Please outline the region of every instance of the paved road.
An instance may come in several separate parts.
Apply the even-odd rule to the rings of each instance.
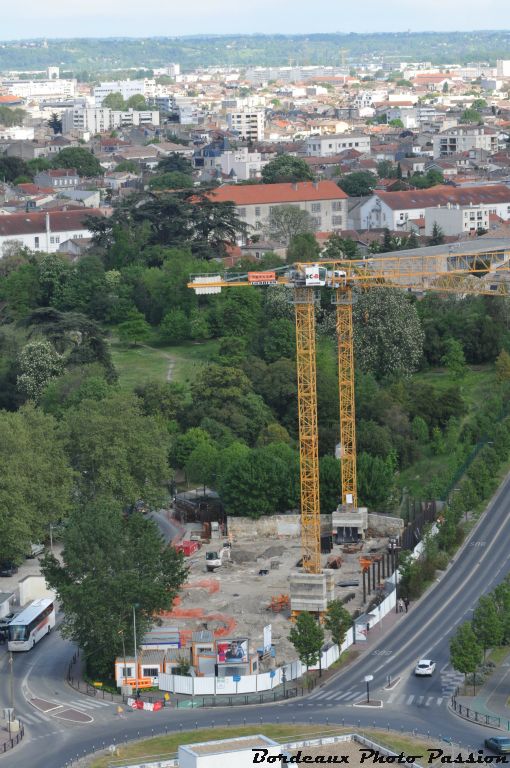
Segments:
[[[481,746],[486,729],[461,720],[447,710],[446,703],[459,677],[448,667],[448,639],[459,623],[468,619],[479,596],[489,590],[505,576],[510,567],[510,517],[507,512],[510,499],[510,477],[503,484],[489,510],[449,569],[429,593],[378,642],[371,639],[370,647],[360,659],[331,681],[305,699],[278,705],[179,711],[168,709],[157,713],[129,712],[120,720],[115,708],[77,695],[63,681],[72,646],[55,634],[45,639],[30,653],[17,655],[15,659],[16,710],[27,723],[27,735],[23,743],[11,754],[0,758],[0,768],[29,765],[33,768],[61,768],[72,758],[111,743],[159,732],[230,723],[296,722],[315,724],[345,723],[354,727],[375,726],[428,733],[438,739],[447,737],[474,748]],[[93,717],[93,722],[87,725],[65,724],[37,711],[27,701],[33,694],[80,709]],[[354,708],[353,704],[365,694],[363,677],[368,674],[375,676],[371,686],[372,697],[384,701],[383,709]],[[417,658],[433,657],[437,662],[437,672],[432,678],[414,678],[412,671]],[[388,676],[401,678],[399,684],[390,691],[384,689]],[[5,680],[6,662],[0,650],[0,675]],[[7,685],[0,688],[0,704],[6,705]]]

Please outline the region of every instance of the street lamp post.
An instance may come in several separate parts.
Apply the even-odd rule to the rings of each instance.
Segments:
[[[136,626],[136,614],[135,610],[138,604],[133,604],[132,609],[133,607],[133,625],[134,645],[135,667],[135,687],[136,697],[137,699],[139,694],[138,683],[138,656],[137,649]]]
[[[367,704],[369,704],[370,700],[370,683],[373,679],[373,675],[366,675],[364,678],[364,682],[366,683],[367,699]]]
[[[283,693],[285,699],[286,697],[286,683],[287,681],[285,669],[284,667],[282,671],[282,675]]]
[[[14,695],[13,672],[13,655],[11,650],[9,657],[10,677],[10,704],[9,725],[9,735],[11,735],[11,724],[14,719]]]

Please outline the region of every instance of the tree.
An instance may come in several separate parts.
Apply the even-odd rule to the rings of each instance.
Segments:
[[[341,476],[340,465],[340,461],[331,455],[327,454],[320,458],[319,464],[320,480],[320,507],[324,514],[328,514],[337,508],[341,499],[341,485],[340,480]]]
[[[33,177],[26,162],[19,157],[0,156],[0,179],[4,182],[14,182],[15,179],[20,176],[28,176]]]
[[[506,385],[510,380],[510,355],[504,348],[498,356],[495,363],[496,373],[496,378],[497,382],[501,385]]]
[[[170,344],[178,344],[189,338],[190,332],[190,323],[185,313],[180,309],[174,309],[166,313],[160,325],[160,334],[163,341]]]
[[[324,641],[324,630],[310,612],[302,611],[298,616],[294,625],[289,634],[289,640],[293,644],[296,651],[301,662],[306,666],[307,672],[310,666],[314,666],[319,662]]]
[[[315,261],[320,258],[320,247],[314,235],[310,232],[304,232],[299,234],[295,234],[291,239],[287,249],[287,263],[292,264],[299,262],[306,262]]]
[[[336,599],[329,603],[325,619],[325,627],[331,634],[333,641],[337,644],[340,649],[345,639],[346,634],[348,630],[352,625],[352,618],[349,612],[345,609],[340,600]]]
[[[163,485],[168,479],[169,472],[167,460],[169,441],[167,429],[158,417],[144,416],[142,403],[136,396],[116,392],[99,401],[84,400],[76,407],[67,410],[61,422],[62,440],[71,465],[76,473],[76,485],[78,497],[84,503],[88,500],[101,498],[112,499],[124,505],[130,505],[141,498],[154,505],[161,503],[164,496]]]
[[[79,176],[85,177],[102,176],[103,170],[97,158],[89,151],[83,147],[69,147],[62,150],[52,161],[53,168],[75,168]]]
[[[126,107],[126,103],[121,93],[119,92],[114,92],[107,95],[103,100],[101,106],[104,108],[108,108],[115,111],[124,111]]]
[[[17,382],[19,390],[29,399],[37,403],[45,387],[51,380],[62,373],[64,366],[63,358],[58,353],[49,341],[34,341],[25,345],[19,355],[18,360],[19,372]]]
[[[17,563],[22,562],[31,542],[38,541],[47,536],[49,524],[67,516],[71,506],[71,496],[73,488],[73,476],[62,443],[59,439],[57,421],[29,403],[15,412],[0,411],[0,464],[1,468],[0,495],[0,560],[12,560]]]
[[[138,111],[142,111],[147,110],[147,102],[142,94],[135,94],[128,98],[126,102],[126,109],[132,109]]]
[[[377,183],[377,177],[369,171],[356,171],[342,177],[338,183],[338,186],[347,194],[352,197],[356,197],[367,196],[371,194]]]
[[[334,233],[329,237],[322,253],[322,258],[330,260],[356,259],[360,258],[357,242],[350,238],[343,238]]]
[[[130,160],[125,160],[118,163],[115,167],[115,172],[125,172],[129,173],[138,174],[140,170],[140,166],[134,161]]]
[[[44,557],[42,571],[50,587],[56,591],[64,616],[61,630],[63,635],[77,643],[82,650],[88,674],[106,680],[113,678],[113,664],[115,657],[123,654],[123,645],[131,655],[135,649],[133,642],[133,608],[135,612],[138,643],[153,624],[155,617],[162,611],[171,609],[174,599],[188,574],[180,554],[165,544],[154,522],[137,512],[125,518],[118,504],[92,502],[72,515],[65,530],[62,564],[51,554]]]
[[[450,641],[450,661],[453,668],[465,675],[475,673],[482,660],[483,654],[482,648],[478,641],[473,629],[471,622],[465,622],[458,627],[456,632]]]
[[[417,368],[422,358],[424,335],[415,305],[403,291],[386,288],[374,288],[359,293],[353,307],[354,323],[355,357],[358,365],[363,371],[372,373],[378,378],[392,375],[407,376]]]
[[[358,456],[357,469],[357,481],[359,497],[363,504],[378,511],[388,508],[389,502],[394,486],[394,482],[395,460],[391,455],[385,459],[378,457],[374,457],[367,453],[362,453]]]
[[[279,242],[288,245],[294,236],[308,232],[314,232],[314,224],[313,219],[310,213],[293,205],[280,205],[272,207],[268,218],[266,227],[269,237],[273,238]]]
[[[165,157],[160,160],[156,169],[158,173],[179,172],[190,175],[192,171],[192,167],[191,162],[182,155],[174,152]]]
[[[461,379],[466,375],[467,369],[463,348],[461,344],[456,339],[450,338],[446,340],[446,350],[441,360],[442,363],[448,370],[456,380]]]
[[[487,649],[501,645],[504,633],[504,627],[501,615],[498,611],[496,603],[492,595],[487,595],[480,598],[473,612],[472,624],[474,635],[481,646],[485,657]]]
[[[117,328],[119,338],[123,343],[135,345],[146,340],[150,335],[150,326],[141,314],[133,312],[132,317],[119,325]]]
[[[0,124],[7,127],[18,126],[22,126],[26,116],[27,116],[27,112],[20,108],[13,108],[1,105],[0,108]]]
[[[314,177],[309,165],[302,159],[290,155],[282,154],[272,160],[263,167],[261,174],[263,183],[282,183],[312,181]]]
[[[482,116],[480,112],[476,109],[472,108],[467,108],[469,109],[465,109],[460,118],[459,122],[469,124],[478,124],[482,123]]]
[[[191,452],[185,465],[186,475],[187,480],[193,482],[214,487],[218,471],[219,451],[217,446],[211,442],[204,441],[199,443]]]
[[[153,177],[149,180],[149,187],[153,189],[181,189],[193,187],[193,181],[192,176],[179,171],[169,171]]]
[[[52,114],[47,124],[52,129],[54,134],[62,134],[62,119],[58,117],[58,113],[52,113]]]

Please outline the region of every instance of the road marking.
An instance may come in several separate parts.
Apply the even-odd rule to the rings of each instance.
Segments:
[[[83,700],[71,700],[69,703],[70,705],[78,707],[90,708],[107,707],[109,706],[109,704],[94,700],[88,701],[90,700],[81,701]]]
[[[413,704],[412,703],[415,697],[414,695],[410,695],[407,700],[406,702],[406,706],[407,705]]]
[[[317,699],[322,697],[328,692],[323,691],[319,691],[312,694],[309,697],[310,700]]]
[[[362,695],[361,693],[356,691],[357,692],[347,694],[347,695],[343,697],[345,701],[351,700],[358,697]]]
[[[425,706],[430,706],[430,704],[434,699],[434,697],[433,696],[429,696],[426,701],[425,704]]]
[[[419,696],[417,700],[417,704],[418,706],[422,705],[424,698],[423,694],[422,696]]]
[[[328,700],[334,699],[338,698],[338,690],[331,695],[326,696],[325,699]]]
[[[443,701],[443,697],[438,697],[437,700],[437,705],[439,706],[441,705]]]
[[[397,695],[396,693],[392,693],[388,698],[386,701],[387,704],[391,704]]]

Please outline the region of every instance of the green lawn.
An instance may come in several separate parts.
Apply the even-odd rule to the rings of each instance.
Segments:
[[[417,746],[424,753],[427,746],[424,742],[410,736],[384,731],[366,731],[365,729],[334,727],[311,730],[309,725],[284,725],[264,724],[231,728],[222,727],[180,732],[141,741],[118,749],[117,759],[113,760],[111,755],[99,758],[91,764],[91,768],[105,768],[116,765],[125,765],[127,761],[152,758],[167,759],[178,751],[178,745],[250,735],[256,733],[262,733],[266,736],[282,743],[295,738],[305,739],[356,731],[397,752],[416,753]]]
[[[119,384],[122,390],[131,390],[137,386],[153,380],[160,382],[166,381],[170,371],[170,380],[186,384],[194,380],[199,369],[210,361],[216,352],[218,344],[213,341],[200,344],[192,344],[185,346],[167,346],[163,347],[146,345],[128,346],[115,339],[111,339],[110,344],[112,359],[119,376]]]

